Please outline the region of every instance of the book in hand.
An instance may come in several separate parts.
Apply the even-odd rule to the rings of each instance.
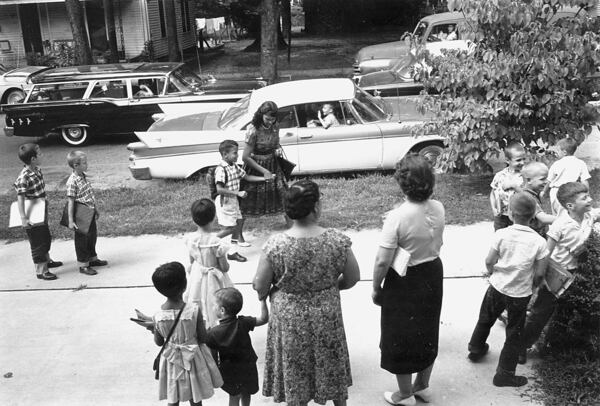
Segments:
[[[411,255],[409,252],[401,247],[398,247],[395,254],[394,258],[390,266],[394,269],[397,274],[401,277],[405,276],[407,271],[408,263],[410,259]]]
[[[561,296],[568,288],[574,280],[574,275],[570,272],[562,267],[559,263],[551,259],[550,259],[545,275],[545,283],[549,291],[557,298]]]
[[[95,214],[95,209],[91,208],[84,204],[78,202],[74,202],[74,221],[77,226],[76,232],[84,234],[88,234],[90,226],[94,218]],[[68,202],[66,202],[64,207],[62,216],[59,224],[69,228]]]
[[[25,215],[27,216],[32,226],[44,224],[46,219],[46,202],[45,198],[38,198],[34,199],[24,199],[24,205]],[[18,227],[22,227],[22,221],[18,206],[18,201],[12,203],[10,207],[9,228]]]

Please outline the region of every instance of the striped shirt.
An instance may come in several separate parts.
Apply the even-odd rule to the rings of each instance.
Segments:
[[[42,172],[40,168],[32,168],[25,166],[16,180],[13,185],[18,195],[25,195],[25,199],[32,199],[44,197],[46,196],[45,185]]]
[[[74,198],[76,202],[84,204],[94,209],[96,204],[93,191],[90,183],[86,178],[85,174],[79,175],[74,171],[70,176],[66,183],[67,191],[67,197]]]
[[[215,183],[222,183],[227,190],[236,192],[240,190],[240,184],[241,180],[246,174],[245,170],[243,169],[237,164],[229,165],[226,161],[222,161],[215,169]],[[234,196],[223,196],[227,198],[224,201],[229,199],[238,198]],[[225,172],[227,172],[227,176],[225,176]],[[227,181],[225,184],[225,178]]]

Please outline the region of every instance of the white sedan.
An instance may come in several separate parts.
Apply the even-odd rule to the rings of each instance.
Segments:
[[[143,180],[157,178],[186,178],[206,171],[209,167],[217,165],[221,159],[218,149],[219,143],[226,139],[236,140],[240,145],[240,157],[243,149],[246,129],[258,107],[265,101],[274,101],[279,108],[278,116],[280,141],[288,159],[296,163],[293,174],[307,174],[348,171],[392,169],[398,160],[409,152],[419,152],[432,161],[436,161],[443,149],[443,139],[436,134],[415,135],[414,127],[422,124],[421,116],[402,123],[394,119],[391,107],[386,101],[374,97],[357,87],[351,79],[336,78],[292,81],[275,84],[256,90],[223,112],[206,112],[185,116],[165,117],[157,121],[145,132],[135,132],[141,142],[130,143],[127,148],[131,151],[129,168],[134,178]],[[340,125],[327,128],[316,126],[318,111],[325,103],[330,103]]]

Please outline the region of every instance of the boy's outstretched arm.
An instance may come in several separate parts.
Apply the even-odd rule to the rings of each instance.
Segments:
[[[258,176],[254,175],[250,175],[246,174],[243,178],[245,180],[251,182],[264,182],[266,178]],[[275,177],[275,174],[273,174],[273,177]]]
[[[499,257],[499,253],[494,248],[490,248],[490,251],[489,251],[485,261],[487,271],[486,275],[489,276],[494,272],[494,266],[498,261]]]
[[[542,223],[545,224],[551,224],[556,220],[556,216],[554,216],[544,212],[545,211],[540,211],[540,212],[536,214],[536,219]]]
[[[266,302],[266,298],[262,298],[264,299],[260,300],[261,306],[261,312],[260,316],[256,318],[256,326],[261,326],[267,323],[269,318],[269,313],[268,308]]]

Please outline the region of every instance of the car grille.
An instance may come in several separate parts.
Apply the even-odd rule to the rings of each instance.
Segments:
[[[353,72],[355,75],[359,75],[361,74],[359,65],[356,61],[353,65]]]

